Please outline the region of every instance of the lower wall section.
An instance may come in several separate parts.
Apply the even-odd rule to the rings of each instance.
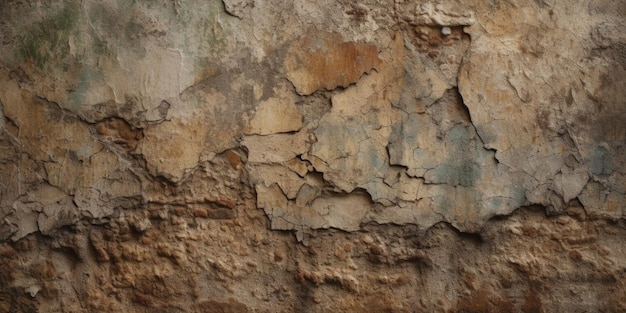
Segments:
[[[63,229],[51,237],[33,234],[16,242],[0,244],[1,262],[0,278],[5,286],[0,293],[0,310],[4,312],[618,312],[626,310],[626,252],[623,248],[623,239],[626,234],[624,222],[590,219],[580,207],[570,207],[564,215],[548,216],[540,208],[522,208],[507,217],[488,220],[479,234],[460,233],[445,223],[441,223],[424,232],[413,226],[367,225],[355,232],[328,230],[319,231],[310,237],[308,247],[298,243],[292,233],[270,231],[261,210],[240,211],[235,219],[211,219],[193,212],[163,207],[157,209],[132,212],[102,225],[80,225]]]

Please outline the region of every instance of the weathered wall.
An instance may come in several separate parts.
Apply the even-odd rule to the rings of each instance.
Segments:
[[[626,40],[626,3],[619,1],[512,0],[468,1],[297,1],[251,0],[72,1],[10,0],[0,2],[0,312],[31,312],[617,312],[626,311]]]

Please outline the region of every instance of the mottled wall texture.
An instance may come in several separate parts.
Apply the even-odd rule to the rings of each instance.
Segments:
[[[626,312],[626,0],[317,0],[1,0],[0,5],[0,312]]]

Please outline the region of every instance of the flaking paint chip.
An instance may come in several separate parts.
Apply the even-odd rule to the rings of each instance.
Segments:
[[[332,33],[323,33],[310,36],[306,36],[292,43],[285,61],[288,79],[292,82],[299,94],[308,95],[322,88],[332,90],[338,87],[346,87],[354,83],[364,74],[379,66],[382,62],[378,57],[378,48],[372,44],[352,42],[344,42],[340,35]]]

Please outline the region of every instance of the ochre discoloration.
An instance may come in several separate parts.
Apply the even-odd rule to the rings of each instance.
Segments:
[[[135,129],[124,120],[119,118],[112,118],[100,122],[96,124],[96,131],[98,135],[102,136],[105,140],[109,140],[115,143],[126,145],[132,150],[136,148],[138,143],[143,137],[143,133],[141,129]]]
[[[356,82],[362,75],[378,67],[382,62],[378,55],[378,48],[372,44],[343,41],[340,35],[333,33],[318,33],[294,42],[290,47],[285,62],[288,77],[300,94],[308,95],[322,88],[330,90],[340,87],[345,87]]]

